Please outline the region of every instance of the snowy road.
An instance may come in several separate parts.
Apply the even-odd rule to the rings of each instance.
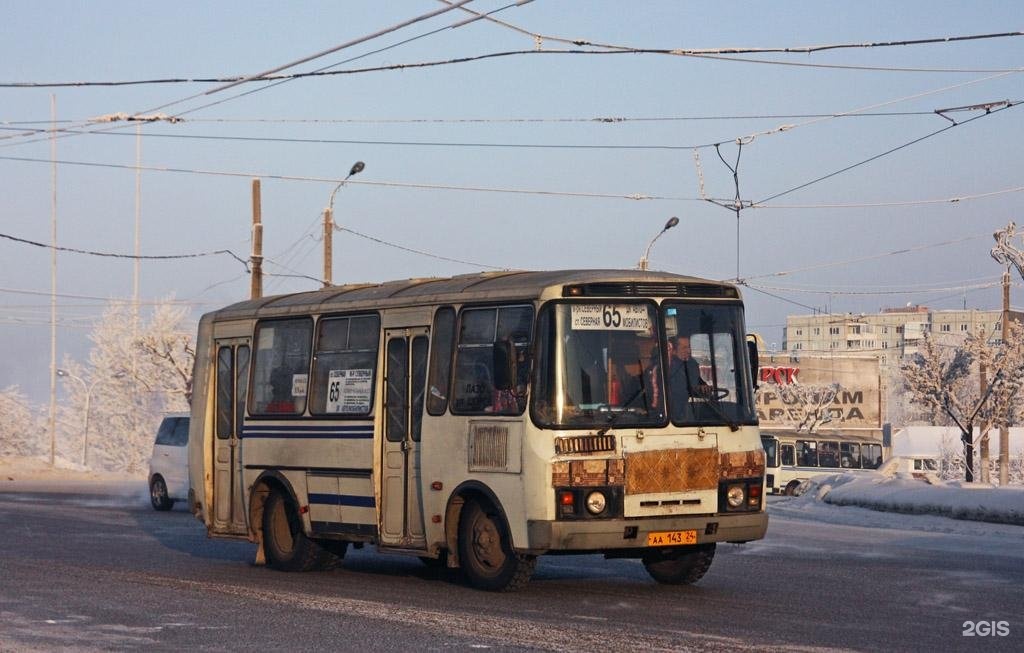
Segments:
[[[743,546],[723,546],[706,578],[694,587],[672,588],[653,584],[637,562],[578,556],[542,558],[534,581],[517,594],[497,595],[472,591],[450,576],[430,571],[414,559],[383,555],[369,549],[350,552],[342,569],[323,573],[285,574],[251,566],[252,545],[207,540],[201,526],[185,512],[155,513],[141,500],[96,496],[0,493],[0,650],[108,650],[112,649],[293,650],[799,650],[1024,651],[1024,528],[974,524],[937,518],[873,513],[854,508],[808,507],[772,498],[770,533],[764,541]],[[1006,635],[963,636],[966,622],[1006,622]]]

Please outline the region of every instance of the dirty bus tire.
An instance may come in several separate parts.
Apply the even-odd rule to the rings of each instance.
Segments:
[[[153,478],[150,482],[150,495],[152,507],[158,511],[168,511],[173,507],[174,501],[170,499],[166,484],[162,477],[158,475]]]
[[[264,507],[262,530],[263,530],[263,544],[268,564],[273,568],[284,571],[307,571],[323,567],[328,554],[316,543],[305,536],[298,513],[292,501],[279,490],[273,490]]]
[[[710,543],[687,548],[668,551],[653,550],[643,555],[643,563],[650,576],[659,583],[678,585],[695,583],[702,578],[709,568],[713,560],[716,548],[716,543]]]
[[[516,554],[511,547],[511,540],[504,520],[493,507],[478,500],[468,500],[460,516],[458,544],[461,568],[470,585],[478,589],[502,592],[513,591],[525,585],[532,575],[536,565],[536,556]]]

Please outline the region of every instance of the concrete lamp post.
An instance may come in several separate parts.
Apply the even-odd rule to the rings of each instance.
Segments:
[[[103,377],[95,379],[91,383],[87,383],[79,377],[64,369],[56,369],[57,376],[63,378],[69,378],[81,384],[86,393],[83,424],[83,467],[88,468],[88,438],[90,415],[91,396],[94,389],[104,379]],[[111,378],[121,378],[125,376],[125,372],[118,372]]]

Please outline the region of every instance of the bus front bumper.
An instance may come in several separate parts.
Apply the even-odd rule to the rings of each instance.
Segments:
[[[657,533],[696,531],[696,544],[719,542],[745,542],[763,538],[767,530],[768,516],[766,512],[738,514],[724,514],[633,519],[592,520],[580,521],[550,521],[532,520],[528,522],[528,547],[515,546],[517,550],[534,553],[557,551],[577,551],[582,552],[648,548],[648,534]]]

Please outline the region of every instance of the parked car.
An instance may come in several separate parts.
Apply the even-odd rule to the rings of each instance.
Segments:
[[[151,502],[154,509],[160,511],[166,511],[172,508],[175,501],[186,499],[188,490],[188,447],[189,415],[185,413],[173,413],[164,417],[158,430],[149,464],[149,486]]]

